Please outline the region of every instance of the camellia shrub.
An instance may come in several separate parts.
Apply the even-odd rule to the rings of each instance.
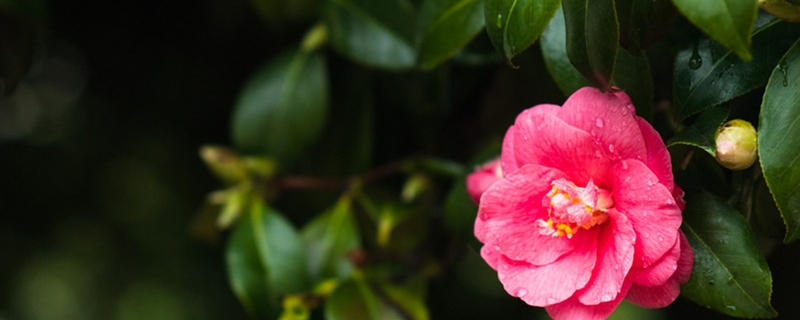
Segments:
[[[512,318],[603,319],[621,312],[632,318],[682,315],[704,309],[735,318],[770,318],[779,315],[772,305],[773,277],[766,257],[800,238],[800,24],[793,23],[799,8],[794,1],[598,0],[378,0],[278,1],[254,0],[267,23],[308,28],[296,45],[267,60],[242,87],[232,115],[231,146],[203,146],[200,155],[225,186],[209,195],[207,206],[226,238],[224,257],[231,289],[254,319],[507,319]]]

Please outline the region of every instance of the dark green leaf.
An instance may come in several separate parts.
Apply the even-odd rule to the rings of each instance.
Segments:
[[[362,276],[360,275],[340,284],[326,301],[325,308],[325,318],[331,320],[429,320],[429,315],[423,300],[424,296],[423,287],[413,286],[417,283],[411,283],[411,286],[401,286],[385,283],[378,285],[372,285]]]
[[[785,242],[795,241],[800,236],[800,190],[798,182],[800,178],[800,148],[797,147],[800,142],[800,109],[797,104],[800,99],[800,40],[792,46],[772,73],[764,95],[759,120],[758,138],[759,154],[764,176],[787,227]]]
[[[322,54],[317,52],[307,53],[294,50],[279,56],[258,70],[248,81],[240,93],[232,118],[232,134],[235,145],[245,153],[263,153],[277,158],[285,164],[299,157],[314,141],[323,128],[327,117],[329,92],[326,67]]]
[[[652,108],[654,97],[653,81],[649,63],[646,55],[632,55],[624,50],[619,50],[613,79],[613,84],[627,93],[636,108],[636,114],[648,120],[652,120]]]
[[[620,45],[633,53],[638,54],[640,50],[651,44],[668,32],[670,26],[677,16],[677,10],[672,4],[670,0],[616,0],[615,2],[620,29]]]
[[[519,53],[525,50],[538,39],[558,8],[560,1],[556,0],[486,0],[485,11],[486,30],[495,47],[509,65],[513,65],[511,59]]]
[[[456,180],[451,189],[445,201],[444,214],[444,221],[446,226],[450,231],[463,238],[468,239],[473,236],[473,230],[478,208],[472,201],[466,189],[466,178],[465,176]]]
[[[694,124],[685,128],[674,136],[667,144],[668,147],[677,144],[683,144],[697,147],[709,153],[712,157],[716,157],[716,133],[719,128],[725,121],[730,113],[730,109],[725,107],[718,107],[707,111],[700,115]]]
[[[702,306],[733,316],[751,318],[777,316],[777,312],[771,307],[772,277],[767,263],[759,250],[751,229],[741,214],[727,204],[720,198],[700,189],[689,189],[686,193],[686,206],[682,229],[686,235],[694,251],[694,265],[690,281],[682,286],[681,293],[686,297]]]
[[[540,44],[546,66],[550,74],[565,96],[569,96],[582,87],[589,86],[590,84],[571,63],[567,55],[566,42],[566,29],[563,12],[563,8],[559,8],[542,34]]]
[[[568,57],[577,70],[591,83],[598,88],[605,90],[609,90],[615,66],[619,39],[619,29],[614,2],[605,0],[563,0],[563,6],[567,38],[566,44]]]
[[[757,2],[748,0],[718,0],[708,1],[686,0],[673,0],[674,6],[696,26],[712,38],[734,52],[743,60],[749,61],[752,57],[750,50],[750,33],[756,20]]]
[[[251,0],[250,2],[254,5],[263,18],[267,21],[273,23],[278,23],[295,20],[306,20],[312,17],[319,12],[319,8],[324,0],[293,0],[289,1],[283,0]]]
[[[300,292],[308,288],[308,277],[305,252],[300,239],[292,225],[276,212],[257,203],[252,206],[250,214],[243,217],[233,233],[226,249],[226,258],[229,281],[234,292],[247,310],[259,319],[274,319],[280,308],[278,299],[280,295]]]
[[[452,56],[468,43],[484,26],[484,0],[428,0],[423,2],[420,16],[423,36],[419,54],[420,64],[423,69],[431,69]]]
[[[414,30],[416,15],[414,8],[402,0],[330,0],[324,17],[328,32],[329,40],[333,47],[343,55],[352,60],[368,66],[397,70],[413,67],[416,62],[416,51]]]
[[[674,79],[674,98],[680,108],[679,114],[682,119],[723,103],[766,84],[772,70],[782,56],[800,34],[800,25],[784,22],[765,13],[760,15],[753,36],[753,60],[745,63],[730,51],[708,39],[703,39],[681,50],[676,57]]]
[[[355,219],[353,215],[351,202],[349,198],[342,198],[335,206],[308,223],[302,230],[302,236],[305,243],[308,256],[308,265],[313,280],[317,281],[327,278],[337,278],[342,279],[352,275],[353,267],[348,257],[348,253],[360,246],[360,239]]]

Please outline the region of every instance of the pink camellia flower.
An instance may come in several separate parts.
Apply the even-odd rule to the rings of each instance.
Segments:
[[[499,180],[503,178],[503,173],[501,167],[501,160],[498,158],[483,165],[467,177],[467,190],[473,201],[477,204],[480,202],[481,195],[492,185]]]
[[[633,303],[650,308],[663,307],[673,302],[679,294],[680,285],[689,279],[693,263],[693,252],[680,229],[683,191],[673,183],[670,157],[658,133],[644,120],[637,116],[629,97],[623,92],[602,93],[595,88],[581,88],[560,107],[555,105],[539,105],[523,111],[505,134],[501,157],[503,178],[492,184],[481,196],[474,234],[484,244],[480,255],[495,270],[506,291],[530,305],[544,307],[554,319],[600,319],[608,317],[624,298]]]

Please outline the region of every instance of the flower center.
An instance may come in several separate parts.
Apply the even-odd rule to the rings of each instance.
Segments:
[[[591,179],[585,188],[578,187],[573,183],[562,178],[551,182],[552,188],[542,200],[542,205],[548,208],[548,220],[538,219],[537,224],[540,234],[556,236],[566,236],[570,239],[580,228],[588,229],[596,225],[602,224],[608,220],[607,212],[614,204],[610,192],[594,185]]]

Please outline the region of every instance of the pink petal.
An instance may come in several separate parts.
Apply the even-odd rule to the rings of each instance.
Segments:
[[[688,281],[691,275],[694,259],[693,252],[684,234],[680,231],[680,240],[681,256],[678,262],[677,267],[672,277],[663,284],[659,286],[652,286],[632,285],[630,290],[625,298],[632,303],[648,308],[659,308],[664,307],[670,304],[677,298],[680,293],[680,285]]]
[[[585,186],[591,178],[598,187],[608,188],[610,179],[608,174],[612,164],[605,151],[595,139],[586,132],[570,125],[549,112],[524,112],[519,116],[507,135],[508,144],[504,145],[503,166],[511,168],[514,164],[506,164],[516,161],[517,166],[533,163],[558,169],[566,173],[567,179],[581,187]],[[512,147],[513,151],[506,155],[505,148]],[[509,134],[514,138],[508,139]]]
[[[551,187],[550,182],[564,175],[559,171],[537,165],[526,165],[492,185],[483,195],[479,207],[478,217],[475,226],[475,237],[485,244],[499,250],[502,254],[515,260],[524,261],[536,265],[543,265],[548,264],[574,249],[576,241],[583,241],[590,233],[576,234],[572,239],[541,234],[537,223],[539,219],[548,220],[547,210],[542,205],[542,199]]]
[[[635,284],[646,286],[655,286],[664,284],[676,271],[678,261],[681,255],[681,244],[678,238],[670,251],[654,263],[646,268],[631,268],[627,279]]]
[[[541,266],[532,265],[525,262],[510,259],[488,245],[484,245],[481,251],[482,257],[487,261],[494,261],[499,278],[505,289],[510,295],[518,297],[528,304],[534,306],[548,306],[565,300],[574,294],[577,289],[584,287],[589,280],[596,258],[596,242],[590,241],[583,241],[569,254],[564,256],[550,264]],[[587,229],[585,233],[592,233],[596,238],[596,231]]]
[[[570,125],[589,133],[608,151],[609,156],[615,159],[624,159],[628,158],[643,159],[647,154],[645,143],[638,125],[636,121],[635,110],[625,92],[614,93],[610,92],[602,93],[597,88],[584,87],[572,94],[567,100],[559,112],[558,117]]]
[[[619,162],[614,168],[612,191],[615,203],[615,209],[629,218],[637,235],[634,263],[634,268],[646,268],[658,260],[673,247],[678,236],[677,232],[682,220],[681,213],[671,193],[663,184],[657,183],[658,179],[646,165],[640,161],[633,159],[627,159]]]
[[[585,288],[579,291],[576,295],[582,304],[593,305],[604,302],[608,302],[616,299],[625,282],[626,275],[632,264],[634,255],[634,245],[636,238],[633,228],[627,217],[612,210],[609,214],[609,219],[605,225],[593,227],[601,230],[598,240],[598,255],[591,279]]]
[[[662,139],[658,132],[644,119],[637,117],[636,121],[644,139],[647,151],[647,157],[645,163],[658,178],[658,181],[666,186],[668,190],[673,190],[674,182],[672,170],[670,154],[666,148]]]
[[[605,319],[610,316],[628,293],[630,286],[627,282],[621,289],[620,293],[614,300],[596,305],[586,305],[580,302],[577,298],[573,297],[561,303],[549,306],[545,308],[549,315],[555,320],[559,320],[563,319],[570,320],[586,320]]]
[[[534,143],[533,141],[527,142],[520,140],[520,142],[515,141],[515,137],[518,135],[517,131],[520,130],[517,125],[512,125],[506,133],[503,141],[501,159],[502,167],[504,174],[509,174],[519,168],[524,164],[533,162],[519,162],[515,154],[516,143],[523,143],[523,148],[525,148],[529,145]],[[522,119],[526,119],[530,117],[534,114],[550,114],[555,115],[560,108],[559,106],[547,104],[541,104],[525,110],[517,116],[515,122],[521,122]]]
[[[472,200],[477,204],[480,202],[481,195],[493,184],[502,178],[502,174],[498,175],[498,166],[500,166],[500,162],[498,158],[480,167],[474,172],[467,176],[467,190]]]

